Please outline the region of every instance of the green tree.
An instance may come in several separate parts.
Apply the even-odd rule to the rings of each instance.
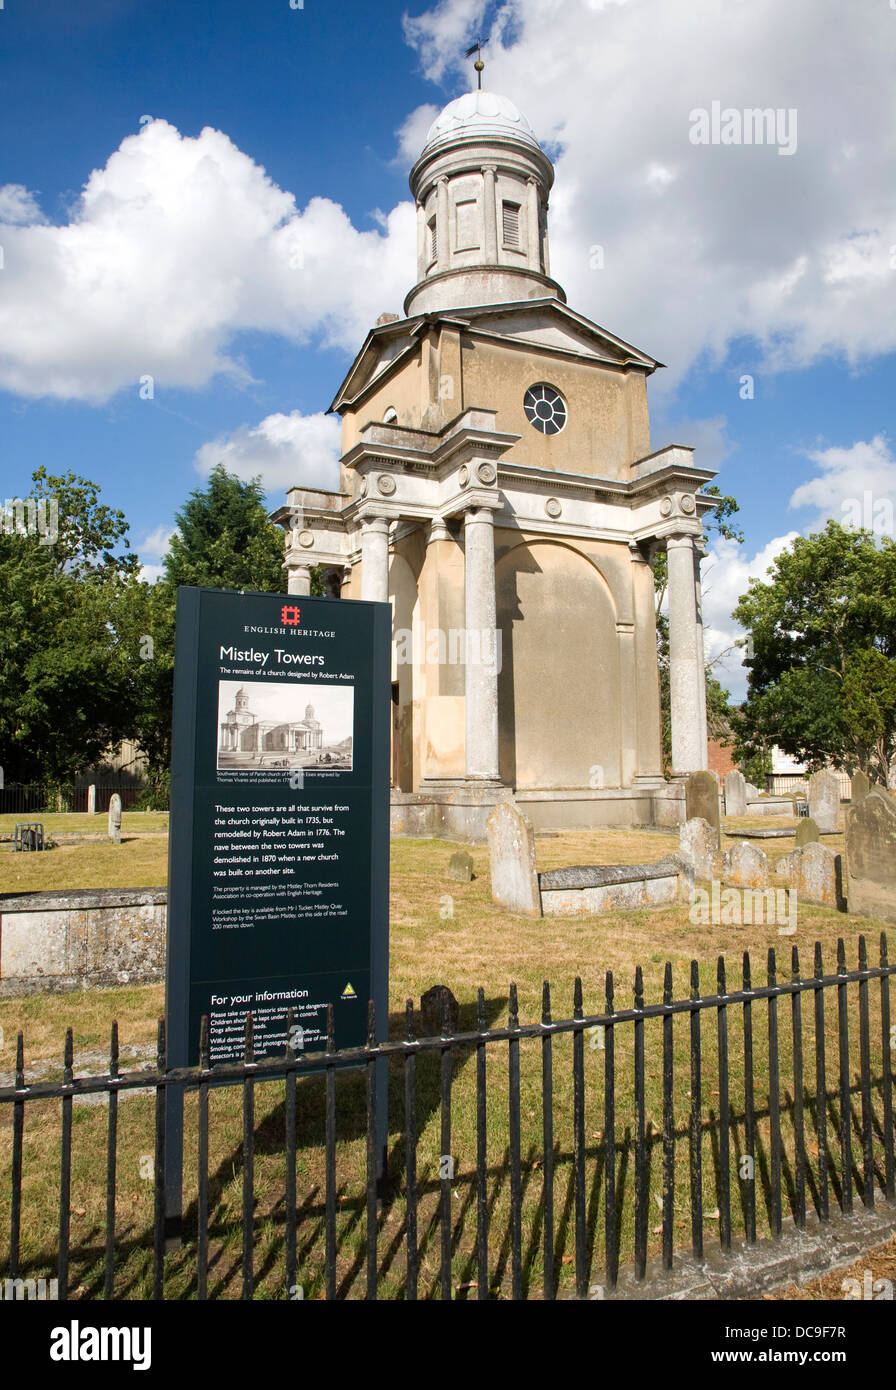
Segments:
[[[748,756],[765,750],[774,743],[815,769],[832,762],[852,771],[859,767],[884,784],[896,749],[896,542],[885,536],[878,547],[871,533],[829,522],[821,533],[795,540],[791,548],[777,557],[765,580],[753,580],[732,615],[750,633],[748,697],[734,719],[738,752]]]
[[[206,487],[193,492],[176,516],[177,527],[165,558],[165,581],[173,588],[183,585],[206,586],[224,589],[281,592],[285,589],[284,552],[284,531],[270,522],[264,504],[264,493],[259,476],[244,482],[219,464],[212,470]]]
[[[0,761],[7,781],[39,782],[46,786],[68,782],[127,734],[132,715],[128,653],[113,618],[137,583],[137,557],[130,552],[125,515],[100,503],[97,485],[72,473],[51,476],[42,466],[32,475],[34,498],[47,500],[47,511],[58,517],[54,540],[49,527],[42,537],[31,528],[16,530],[6,526],[0,537]]]
[[[663,610],[668,580],[667,558],[664,551],[655,556],[654,568],[657,640],[657,651],[660,679],[661,733],[664,770],[668,773],[672,765],[671,734],[671,697],[669,667],[669,627],[668,616]],[[729,713],[729,695],[711,671],[719,657],[706,666],[707,725],[709,736],[727,741],[730,736]],[[709,537],[715,534],[743,544],[743,532],[731,522],[730,518],[739,510],[739,505],[731,494],[723,495],[716,484],[703,489],[704,493],[718,498],[717,505],[703,517],[704,533]]]
[[[139,654],[133,672],[135,717],[133,734],[148,758],[146,805],[167,805],[171,748],[176,593],[179,586],[202,586],[223,589],[283,593],[286,583],[283,530],[268,520],[260,477],[245,482],[219,465],[211,472],[206,487],[194,490],[176,515],[176,528],[164,561],[164,575],[153,585],[144,584],[132,599],[128,621],[129,645]],[[323,594],[320,569],[312,571],[312,593]]]

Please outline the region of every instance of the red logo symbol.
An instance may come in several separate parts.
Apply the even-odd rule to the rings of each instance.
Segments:
[[[284,625],[295,626],[299,625],[300,621],[300,611],[299,607],[291,605],[284,605],[281,610],[281,621]]]

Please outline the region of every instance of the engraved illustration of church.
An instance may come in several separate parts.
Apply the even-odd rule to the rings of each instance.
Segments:
[[[219,688],[219,707],[217,765],[219,770],[246,771],[269,768],[326,772],[351,770],[352,764],[353,734],[353,692],[349,689],[314,689],[315,703],[305,703],[303,718],[295,717],[311,690],[308,685],[298,688],[273,682],[256,681],[233,688],[238,683],[221,681]]]

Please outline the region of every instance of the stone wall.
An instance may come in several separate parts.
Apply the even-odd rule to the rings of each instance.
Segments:
[[[47,892],[0,897],[0,997],[34,992],[161,981],[165,974],[167,890],[163,888]]]

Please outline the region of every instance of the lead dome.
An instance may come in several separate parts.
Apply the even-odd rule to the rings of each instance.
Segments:
[[[514,139],[537,149],[541,148],[530,124],[509,98],[492,92],[476,90],[465,94],[449,103],[442,111],[430,128],[421,154],[426,154],[459,138],[484,139]]]

